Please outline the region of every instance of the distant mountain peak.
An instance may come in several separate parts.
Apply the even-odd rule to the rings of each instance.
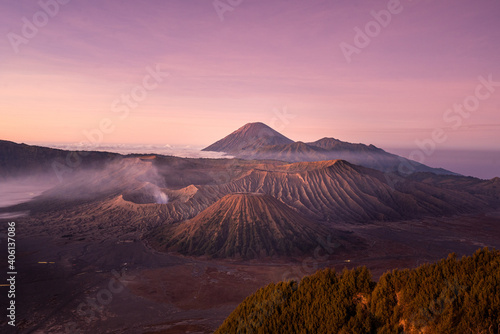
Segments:
[[[291,162],[312,161],[333,160],[337,159],[349,161],[351,163],[385,172],[399,172],[403,164],[411,167],[411,172],[431,172],[437,174],[449,174],[454,175],[455,173],[443,169],[430,167],[387,152],[373,145],[346,142],[330,137],[325,137],[313,142],[294,142],[260,121],[245,125],[222,139],[207,147],[203,151],[225,152],[242,159],[277,160]]]
[[[264,123],[262,122],[250,122],[241,127],[240,129],[247,128],[259,127],[268,128],[272,129]]]
[[[240,153],[242,150],[255,149],[265,146],[274,145],[284,145],[293,143],[293,141],[274,130],[272,128],[261,122],[255,122],[246,124],[227,136],[211,145],[203,149],[203,151],[212,151],[232,153]]]
[[[341,142],[341,141],[335,138],[331,137],[324,137],[320,139],[315,142]]]
[[[260,138],[260,137],[271,136],[282,136],[282,135],[267,125],[261,122],[254,122],[252,123],[248,123],[241,127],[237,130],[232,133],[234,134],[239,133],[243,134],[247,136],[252,136]]]

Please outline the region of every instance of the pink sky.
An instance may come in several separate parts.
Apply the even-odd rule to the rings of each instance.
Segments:
[[[93,139],[104,143],[139,143],[208,145],[248,122],[259,121],[267,123],[293,140],[311,141],[324,137],[334,137],[345,141],[371,143],[381,147],[414,147],[416,140],[430,139],[433,129],[443,128],[448,138],[438,148],[497,149],[500,141],[500,85],[466,118],[461,117],[459,126],[443,119],[446,110],[474,95],[481,76],[500,82],[500,2],[491,0],[400,1],[399,13],[391,14],[391,22],[372,37],[370,43],[347,61],[339,46],[343,42],[354,45],[355,27],[361,28],[374,19],[370,13],[386,9],[389,1],[245,0],[224,14],[222,22],[210,0],[95,1],[72,1],[59,7],[57,12],[24,44],[17,45],[17,53],[10,40],[14,34],[22,36],[23,16],[33,23],[33,16],[43,19],[38,1],[5,0],[0,5],[0,135],[0,139],[31,143],[88,141],[85,132],[94,134]],[[170,75],[157,82],[147,81],[153,86],[128,114],[113,111],[113,103],[142,83],[148,69],[157,67]],[[105,133],[95,134],[102,121],[108,122]],[[283,122],[276,113],[292,115]],[[42,0],[44,4],[57,0]]]

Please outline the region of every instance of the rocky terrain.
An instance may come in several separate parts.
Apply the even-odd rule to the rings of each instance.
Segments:
[[[154,232],[151,237],[153,246],[157,249],[175,251],[188,255],[207,255],[213,257],[230,257],[250,259],[255,258],[279,256],[302,256],[311,252],[317,245],[317,241],[321,236],[334,233],[323,226],[305,218],[287,205],[271,196],[260,193],[235,193],[225,196],[190,220],[176,225],[163,227]]]

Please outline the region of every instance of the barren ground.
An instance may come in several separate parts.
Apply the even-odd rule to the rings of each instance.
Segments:
[[[173,254],[158,253],[145,245],[138,234],[104,234],[98,230],[82,238],[70,237],[54,228],[50,236],[44,236],[39,229],[30,227],[28,219],[17,218],[17,274],[16,306],[17,333],[212,333],[237,305],[247,296],[266,284],[287,279],[297,279],[320,268],[329,266],[338,269],[366,265],[377,279],[383,272],[396,268],[410,268],[446,257],[449,252],[456,252],[459,256],[472,254],[476,249],[487,246],[500,249],[500,212],[486,214],[395,222],[386,222],[335,226],[364,239],[367,245],[347,252],[339,252],[334,248],[323,248],[320,243],[316,253],[305,259],[271,259],[246,262],[183,257]],[[1,333],[12,331],[5,317],[1,317],[0,326]],[[2,255],[6,244],[6,235],[1,234]],[[3,234],[6,229],[5,220],[1,225]],[[0,271],[5,276],[6,268],[2,267]],[[3,310],[6,298],[1,298]],[[0,293],[7,293],[2,286]],[[114,278],[121,279],[122,286]]]

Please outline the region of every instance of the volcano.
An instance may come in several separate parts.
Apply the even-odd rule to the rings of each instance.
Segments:
[[[230,153],[232,154],[247,150],[251,151],[263,147],[273,145],[285,145],[294,143],[293,141],[266,125],[257,121],[256,123],[249,123],[240,128],[222,139],[203,149],[203,151],[213,151]]]
[[[205,255],[217,258],[258,258],[270,256],[300,256],[312,251],[318,244],[319,238],[325,238],[333,233],[326,228],[319,224],[305,218],[290,207],[271,196],[257,193],[237,193],[225,196],[192,219],[177,225],[164,227],[154,232],[151,239],[154,247],[162,250],[175,251],[187,255],[201,256]]]
[[[385,151],[373,145],[355,144],[341,141],[334,138],[323,138],[314,142],[304,143],[299,141],[295,142],[286,137],[262,123],[249,123],[222,139],[204,149],[206,151],[226,152],[238,158],[254,160],[278,160],[288,162],[298,162],[332,160],[345,160],[351,163],[385,172],[396,172],[405,176],[417,172],[429,172],[439,175],[459,175],[455,173],[441,168],[433,168],[420,163]]]

